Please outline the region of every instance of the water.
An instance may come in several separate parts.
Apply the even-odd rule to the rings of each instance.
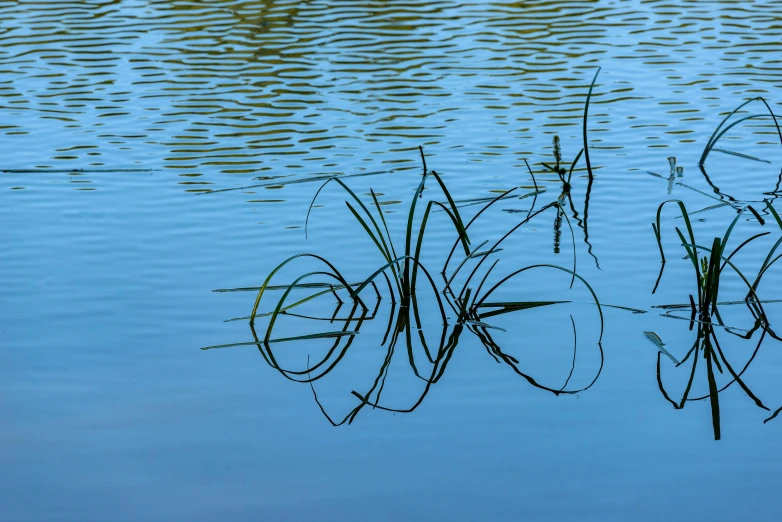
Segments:
[[[782,9],[776,2],[646,2],[635,0],[596,2],[203,2],[0,2],[0,143],[4,152],[0,175],[0,442],[2,520],[365,520],[474,519],[607,520],[777,519],[780,454],[775,443],[780,426],[735,384],[720,395],[722,441],[715,442],[708,399],[675,410],[657,388],[657,348],[643,333],[654,332],[674,357],[682,359],[696,338],[687,321],[660,317],[659,304],[686,303],[697,287],[673,227],[682,225],[672,205],[664,211],[663,240],[669,261],[656,294],[660,252],[650,225],[662,200],[683,199],[691,215],[700,245],[725,232],[737,208],[751,204],[767,222],[764,227],[748,212],[737,223],[730,248],[756,233],[771,232],[737,253],[736,263],[752,279],[780,234],[762,201],[778,194],[782,149],[770,119],[747,120],[727,132],[719,147],[766,159],[768,164],[712,151],[704,176],[696,166],[709,137],[725,115],[745,100],[761,95],[781,114],[778,46]],[[475,335],[464,331],[444,373],[413,413],[405,414],[363,408],[350,426],[331,427],[307,385],[287,381],[250,346],[200,351],[201,347],[254,340],[246,321],[222,322],[250,314],[255,292],[212,292],[259,285],[276,264],[301,251],[325,255],[353,283],[383,264],[375,247],[351,217],[336,186],[326,186],[315,205],[305,240],[304,215],[324,177],[339,176],[368,203],[370,186],[377,193],[396,244],[403,244],[408,205],[422,173],[418,145],[457,200],[491,197],[512,187],[525,194],[540,186],[537,209],[559,197],[562,183],[539,162],[553,162],[551,137],[559,135],[567,163],[582,148],[582,121],[587,89],[600,65],[589,109],[588,138],[594,181],[590,188],[582,156],[571,183],[573,240],[565,222],[557,238],[554,211],[542,214],[503,245],[493,281],[529,264],[548,263],[570,267],[575,244],[578,270],[603,303],[645,310],[643,314],[605,306],[601,367],[598,312],[585,288],[549,268],[521,274],[491,296],[497,300],[576,300],[489,318],[496,341],[540,384],[559,390],[573,361],[573,325],[577,326],[578,356],[567,389],[584,388],[600,370],[597,382],[585,392],[559,396],[534,387],[507,364],[497,364]],[[381,344],[392,306],[387,294],[335,370],[316,383],[318,396],[328,413],[341,418],[359,403],[350,391],[369,389],[386,354]],[[779,341],[766,337],[743,378],[771,411],[781,406]],[[403,342],[393,357],[383,397],[392,407],[406,408],[420,396],[422,381],[411,376]],[[470,229],[473,245],[500,235],[526,216],[529,199],[500,201]],[[456,236],[442,212],[432,214],[421,259],[436,275]],[[310,340],[274,346],[286,364],[302,368],[332,341]],[[752,355],[760,333],[747,342],[721,331],[719,341],[738,371]],[[426,338],[438,345],[443,326],[431,290],[421,295]],[[689,371],[661,356],[661,377],[673,397],[680,397]],[[319,331],[313,322],[286,317],[274,329],[275,338]],[[754,320],[745,306],[724,306],[724,323],[749,331]],[[741,299],[747,292],[739,277],[729,273],[721,283],[720,299]],[[760,296],[772,300],[782,277],[776,264],[763,277]],[[333,315],[334,302],[328,295],[307,305],[312,315]],[[280,274],[281,285],[316,265],[301,263]],[[709,394],[703,358],[692,394]],[[685,169],[669,184],[668,156]],[[781,307],[764,305],[772,327]],[[461,207],[467,220],[481,207]],[[430,182],[426,196],[441,199]],[[449,335],[457,315],[448,310]]]

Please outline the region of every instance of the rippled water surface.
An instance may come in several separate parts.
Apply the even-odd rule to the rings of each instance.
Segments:
[[[782,403],[782,343],[773,336],[782,272],[774,263],[758,286],[766,322],[760,329],[749,305],[720,305],[720,348],[734,365],[708,371],[701,351],[689,403],[677,409],[691,366],[677,366],[697,339],[689,307],[666,309],[662,305],[687,303],[699,287],[674,228],[687,231],[675,204],[663,208],[661,233],[668,263],[655,293],[661,254],[651,224],[662,201],[679,198],[687,207],[698,244],[709,248],[742,208],[728,250],[765,231],[730,260],[751,281],[782,234],[766,201],[779,208],[782,138],[768,112],[782,113],[782,4],[775,1],[406,2],[388,1],[0,1],[0,468],[0,520],[31,520],[777,520],[779,510],[782,417],[763,423]],[[439,313],[436,294],[424,284],[417,324],[403,322],[383,278],[362,293],[371,306],[346,355],[311,386],[289,381],[258,353],[270,316],[249,327],[247,317],[264,278],[282,261],[302,251],[325,256],[352,284],[386,263],[344,203],[347,195],[333,182],[321,191],[304,230],[309,205],[324,180],[337,176],[373,209],[372,188],[387,222],[389,239],[403,251],[409,206],[422,174],[420,146],[468,221],[491,198],[515,187],[469,228],[473,246],[490,245],[512,227],[557,199],[562,203],[535,216],[485,259],[497,262],[482,291],[526,265],[551,264],[576,269],[604,306],[567,273],[546,267],[519,273],[491,295],[492,301],[572,301],[486,317],[460,333],[459,307]],[[275,326],[274,339],[340,330],[353,302],[342,290],[301,305],[311,319],[285,315]],[[441,267],[457,236],[444,211],[434,206],[420,258],[442,290]],[[278,363],[306,369],[335,342],[329,337],[272,344]],[[429,372],[420,341],[453,348],[446,368],[431,387],[409,370]],[[567,168],[587,141],[592,177],[581,154],[568,190],[542,163],[554,164],[553,136],[558,135]],[[411,414],[365,405],[347,426],[331,426],[369,399],[361,394],[382,380],[383,406],[404,411],[426,395]],[[727,130],[700,170],[698,163],[717,125],[738,105],[758,96],[728,122],[757,113]],[[721,441],[716,441],[709,374],[722,386],[746,366],[742,381],[719,393]],[[739,275],[726,269],[719,299],[740,302],[749,291]],[[302,257],[278,273],[277,286],[324,267]],[[419,203],[416,226],[429,199],[446,201],[431,178]],[[273,310],[283,290],[271,289],[259,311]],[[485,332],[513,359],[502,359],[475,330]],[[682,176],[669,176],[669,157],[675,157]],[[394,354],[387,349],[397,332],[401,340]],[[465,256],[457,248],[449,275]],[[585,130],[585,103],[594,79]],[[201,347],[249,343],[203,351]]]

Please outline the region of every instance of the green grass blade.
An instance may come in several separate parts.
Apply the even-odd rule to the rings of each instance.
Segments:
[[[308,238],[308,223],[311,212],[317,198],[320,193],[323,189],[333,178],[329,178],[319,187],[314,196],[309,206],[305,219],[305,239]]]
[[[280,312],[285,312],[321,296],[332,293],[332,288],[314,293],[296,302],[282,308]],[[253,316],[248,316],[235,318],[224,321],[225,322],[231,322],[241,320],[253,319],[259,317],[264,317],[272,315],[275,312],[270,312],[266,313],[256,314]],[[325,272],[309,272],[307,276],[316,275],[332,275]]]
[[[675,226],[675,230],[687,252],[689,258],[695,266],[697,272],[700,277],[700,267],[698,264],[698,259],[696,254],[690,246],[679,228]]]
[[[410,282],[410,287],[405,289],[408,295],[414,295],[416,286],[417,276],[417,269],[419,265],[421,251],[427,223],[430,212],[434,202],[433,201],[429,201],[426,207],[421,223],[416,245],[414,256],[416,262],[413,267]]]
[[[413,196],[408,214],[406,235],[405,242],[405,252],[404,256],[400,256],[399,259],[404,259],[403,278],[403,283],[404,297],[409,298],[408,292],[410,287],[410,266],[412,242],[413,225],[415,210],[419,197],[424,189],[425,184],[428,174],[424,173],[421,181]]]
[[[708,295],[707,300],[714,308],[716,306],[719,289],[720,275],[720,258],[724,249],[719,238],[715,237],[713,241],[712,249],[709,264],[707,295]]]
[[[452,212],[452,215],[442,204],[438,203],[442,208],[448,212],[456,227],[467,256],[469,253],[469,248],[470,240],[467,234],[464,224],[457,207],[446,186],[439,175],[434,170],[431,173],[439,185],[447,200]]]
[[[273,328],[278,316],[281,314],[284,307],[283,304],[289,295],[298,283],[303,280],[314,275],[328,275],[340,281],[340,276],[325,272],[311,272],[302,275],[295,279],[292,285],[286,290],[284,292],[271,316],[264,341],[268,342],[272,333]],[[294,304],[293,306],[297,306],[314,298],[314,296],[310,296]],[[362,303],[362,307],[366,310],[366,306]]]
[[[494,252],[490,251],[479,252],[477,251],[489,241],[486,240],[477,246],[475,250],[465,257],[456,268],[448,280],[447,278],[446,284],[442,291],[444,293],[448,291],[452,282],[458,274],[461,269],[469,260],[482,255],[488,255]],[[444,277],[446,275],[443,273]]]
[[[695,243],[694,233],[692,227],[686,207],[681,200],[667,200],[660,204],[657,211],[656,224],[656,232],[658,239],[658,245],[662,252],[661,237],[661,213],[664,206],[669,203],[676,203],[680,209],[681,215],[684,220],[691,244]],[[693,249],[694,253],[690,256],[696,266],[696,270],[699,270],[697,266],[697,250]]]
[[[728,241],[731,234],[735,226],[739,219],[743,214],[743,210],[738,212],[723,236],[721,244],[722,248],[719,255],[723,254]]]
[[[736,120],[726,127],[716,135],[712,143],[712,146],[716,144],[730,129],[743,122],[750,119],[761,118],[766,117],[766,114],[753,114],[746,116],[742,117]]]
[[[589,88],[584,108],[584,112],[582,125],[583,137],[583,144],[584,154],[588,175],[590,179],[593,178],[593,174],[588,149],[588,139],[587,122],[589,105],[594,85],[601,68],[599,66]]]
[[[782,229],[782,220],[770,201],[766,201],[766,205],[769,211],[770,211],[778,225],[779,225],[780,229]]]
[[[535,302],[531,301],[529,302],[518,302],[496,303],[484,303],[474,308],[496,308],[498,309],[487,312],[478,314],[478,317],[482,320],[486,318],[522,310],[573,302],[571,301],[543,301]]]
[[[344,288],[342,285],[337,285],[326,283],[305,283],[297,285],[296,289],[307,289],[322,288],[340,290]],[[212,292],[219,293],[226,293],[251,291],[256,292],[260,290],[260,287],[239,287],[235,288],[224,288],[211,290]],[[283,290],[287,289],[291,285],[270,285],[266,287],[266,291]],[[358,285],[355,282],[351,287]]]
[[[661,256],[661,262],[664,263],[666,262],[664,251],[661,242],[661,237],[660,232],[655,223],[652,223],[652,225],[655,236]]]
[[[768,258],[764,263],[753,285],[753,290],[757,290],[757,287],[762,277],[769,268],[779,260],[782,256],[782,254],[780,254],[768,263]],[[774,302],[777,300],[766,300],[765,302]],[[747,298],[751,297],[748,293]]]
[[[765,115],[757,114],[746,116],[733,123],[720,132],[723,125],[735,114],[745,106],[754,101],[761,101],[765,106],[774,123],[782,145],[782,133],[777,118],[766,101],[763,97],[755,97],[741,104],[723,119],[717,127],[708,141],[700,159],[699,164],[702,166],[708,155],[714,148],[719,139],[731,128],[740,122]],[[741,155],[739,152],[735,154]],[[751,157],[749,159],[757,159]]]
[[[359,333],[355,331],[340,331],[336,332],[323,332],[291,337],[283,338],[270,339],[264,342],[269,344],[305,340],[329,338],[335,338],[349,336],[354,336]],[[202,347],[201,350],[206,350],[224,348],[243,346],[257,346],[259,343],[255,341],[245,342],[225,344]]]
[[[349,202],[345,201],[346,206],[347,206],[355,218],[363,228],[372,240],[377,247],[383,257],[386,261],[390,261],[390,257],[368,225],[365,221],[353,207]]]
[[[582,148],[577,155],[574,160],[570,167],[568,176],[566,184],[570,185],[572,176],[574,169],[580,158],[584,152],[585,148]]]
[[[475,307],[481,307],[487,298],[496,290],[509,279],[520,273],[530,270],[540,268],[549,268],[565,272],[572,275],[572,271],[566,268],[555,265],[545,264],[536,264],[522,268],[510,273],[498,282],[476,303]],[[591,286],[584,278],[577,274],[574,275],[589,291],[597,307],[600,318],[600,335],[598,343],[602,341],[604,322],[602,308],[596,294]]]
[[[782,237],[776,241],[763,262],[753,285],[753,289],[757,290],[757,287],[762,277],[766,271],[776,260],[772,261],[771,260],[778,247],[782,244]]]
[[[496,266],[499,261],[499,259],[493,263],[484,275],[479,284],[473,297],[473,302],[471,305],[471,309],[475,309],[475,302],[478,297],[483,286],[490,274]]]
[[[470,242],[467,236],[466,229],[460,217],[452,213],[446,206],[441,203],[433,200],[431,203],[440,207],[449,217],[459,233],[459,238],[461,241],[466,255],[470,255],[470,251],[469,246]]]
[[[526,166],[531,177],[533,181],[533,182],[536,192],[540,189],[539,188],[536,182],[536,179],[532,170],[526,158],[523,158]]]
[[[742,158],[764,163],[771,164],[771,161],[766,160],[747,154],[720,148],[712,148],[712,152],[719,152],[724,154],[731,155]]]
[[[744,247],[760,237],[762,237],[770,234],[770,232],[763,232],[765,233],[760,233],[752,236],[740,244],[726,259],[729,260],[740,251]],[[720,273],[724,269],[725,265],[724,262],[721,268],[720,266]],[[722,249],[724,250],[724,244]],[[722,253],[724,256],[724,252]]]
[[[526,218],[525,218],[513,227],[498,240],[494,244],[489,250],[489,252],[496,252],[498,249],[500,244],[522,226],[532,220],[533,218],[551,208],[557,206],[555,201],[544,206],[533,213],[529,213]],[[460,298],[463,294],[464,290],[482,265],[485,260],[488,259],[488,255],[482,258],[476,265],[468,277],[460,293]]]
[[[441,298],[433,279],[425,266],[416,259],[409,256],[400,256],[399,258],[392,260],[381,267],[374,272],[359,285],[354,291],[354,295],[358,296],[364,288],[372,283],[376,277],[377,277],[390,267],[393,264],[412,262],[425,274],[434,292],[441,314],[444,325],[447,322],[444,309]]]
[[[780,143],[782,146],[782,131],[779,124],[777,120],[777,116],[773,112],[771,108],[763,97],[757,97],[765,106],[771,116],[773,120],[780,139]]]
[[[377,209],[379,215],[385,231],[388,241],[388,246],[390,246],[392,257],[394,260],[398,257],[395,250],[392,238],[391,238],[387,224],[384,215],[382,208],[373,190],[370,187],[370,193]],[[392,267],[392,271],[398,284],[398,279],[397,268],[394,264]]]
[[[348,204],[348,206],[370,236],[374,242],[378,243],[378,238],[383,245],[380,249],[386,259],[391,259],[392,255],[386,243],[380,228],[372,214],[360,198],[343,182],[338,178],[334,177],[326,181],[317,191],[309,207],[305,221],[305,236],[306,238],[309,217],[313,206],[318,195],[321,191],[329,182],[333,181],[339,185],[358,205],[367,217],[372,225],[375,233],[371,232],[365,221],[359,217],[357,212]]]
[[[509,194],[515,191],[519,187],[515,187],[508,190],[496,197],[492,199],[469,221],[465,227],[466,231],[480,216],[480,215],[498,201],[505,198]],[[443,269],[444,274],[459,242],[460,238],[457,238],[454,243],[446,259]]]
[[[335,267],[325,259],[318,255],[306,253],[302,253],[290,257],[285,260],[274,268],[270,274],[269,274],[259,290],[250,315],[250,323],[253,324],[261,299],[269,283],[276,273],[293,260],[304,257],[311,257],[320,261],[327,265],[332,271],[337,280],[346,288],[350,289],[350,285]],[[360,298],[357,298],[355,293],[351,291],[351,297],[356,298],[360,301]],[[293,286],[290,286],[286,293],[287,294]]]
[[[758,296],[752,285],[737,266],[728,259],[723,256],[719,256],[727,265],[731,267],[744,283],[747,287],[754,301],[757,306],[761,316],[764,320],[766,324],[765,325],[764,331],[768,331],[772,336],[776,335],[770,330],[770,325],[768,321],[768,318],[763,308],[761,299]],[[691,245],[701,249],[707,252],[711,250],[700,245]]]
[[[742,103],[726,116],[715,129],[707,143],[702,154],[699,164],[703,165],[707,156],[716,143],[719,138],[717,135],[724,124],[735,114],[745,106],[752,102],[757,100],[759,98],[753,98]],[[722,134],[719,135],[721,138]]]

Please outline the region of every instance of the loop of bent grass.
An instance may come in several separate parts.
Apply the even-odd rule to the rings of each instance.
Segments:
[[[780,144],[782,144],[782,131],[775,115],[765,99],[762,97],[756,97],[742,103],[726,116],[715,129],[705,146],[698,164],[702,166],[711,151],[716,149],[714,148],[719,140],[726,132],[739,123],[750,119],[767,116],[772,118],[780,140]],[[759,101],[763,103],[769,114],[755,114],[743,117],[722,129],[723,125],[735,114],[747,105],[755,101]],[[727,153],[746,157],[747,155],[730,151],[721,151]],[[748,159],[755,159],[761,161],[765,161],[758,158],[750,157]]]

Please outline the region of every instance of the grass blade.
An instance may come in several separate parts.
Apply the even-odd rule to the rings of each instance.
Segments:
[[[274,343],[288,342],[301,340],[305,340],[329,338],[334,338],[357,335],[358,331],[340,331],[336,332],[323,332],[284,338],[270,339],[264,342],[269,344]],[[245,342],[215,345],[204,347],[200,350],[206,350],[233,347],[242,346],[257,346],[259,343],[255,341]]]
[[[593,88],[598,75],[601,69],[599,66],[590,85],[585,104],[582,126],[583,136],[583,146],[584,154],[588,175],[591,180],[593,178],[593,174],[590,160],[588,147],[587,128],[588,110]]]

